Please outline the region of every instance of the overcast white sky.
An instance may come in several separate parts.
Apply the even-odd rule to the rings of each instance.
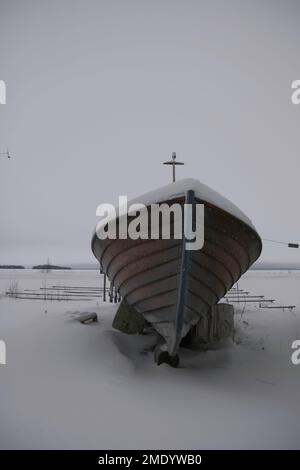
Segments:
[[[10,148],[13,159],[0,159],[0,263],[29,263],[44,262],[48,256],[55,262],[94,262],[90,247],[91,233],[96,222],[95,209],[100,202],[114,202],[119,194],[126,194],[131,198],[170,182],[170,169],[161,165],[175,150],[186,166],[179,168],[178,177],[195,177],[215,189],[239,206],[252,220],[263,238],[300,241],[299,193],[300,147],[300,107],[291,103],[291,81],[300,78],[299,46],[300,42],[300,1],[252,0],[146,0],[0,0],[0,78],[7,84],[7,105],[0,105],[0,152]],[[263,260],[300,262],[300,251],[265,245]]]

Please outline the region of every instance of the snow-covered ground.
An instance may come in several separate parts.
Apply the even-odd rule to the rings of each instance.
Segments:
[[[112,304],[93,301],[68,301],[22,300],[0,297],[0,339],[5,341],[7,349],[7,365],[0,365],[0,449],[17,448],[172,448],[176,449],[253,448],[300,448],[300,367],[291,363],[291,342],[300,338],[300,272],[266,272],[250,271],[238,284],[253,294],[262,294],[277,299],[277,306],[283,303],[294,304],[298,307],[292,312],[272,309],[263,309],[247,304],[245,309],[237,304],[235,341],[214,351],[198,353],[182,350],[180,369],[172,369],[166,365],[156,366],[151,353],[142,352],[154,341],[151,336],[126,336],[112,329],[111,324],[116,307]],[[99,274],[95,271],[78,271],[42,273],[35,271],[0,271],[0,294],[8,289],[13,281],[18,281],[19,289],[37,289],[45,285],[99,286]],[[97,311],[99,322],[84,326],[75,320],[76,312]]]

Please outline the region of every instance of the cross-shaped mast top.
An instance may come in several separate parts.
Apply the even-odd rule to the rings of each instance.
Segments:
[[[175,172],[175,166],[178,165],[185,165],[183,164],[185,163],[176,161],[176,152],[173,152],[172,155],[172,159],[163,163],[165,165],[172,165],[172,181],[174,182],[176,181]]]

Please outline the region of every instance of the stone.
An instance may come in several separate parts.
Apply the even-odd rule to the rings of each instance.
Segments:
[[[211,344],[224,339],[233,337],[234,327],[234,309],[232,305],[227,303],[221,303],[213,306],[206,315],[202,317],[196,325],[192,327],[186,337],[182,341],[182,346],[195,348],[200,347],[208,348]]]
[[[114,319],[112,324],[113,328],[127,334],[142,334],[144,329],[148,324],[141,313],[140,313],[132,306],[128,304],[124,301],[122,301],[117,311]]]
[[[78,316],[77,319],[80,323],[87,324],[93,322],[97,322],[98,320],[97,314],[93,312],[91,313],[85,313]]]

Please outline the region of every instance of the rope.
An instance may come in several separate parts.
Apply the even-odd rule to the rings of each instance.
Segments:
[[[299,244],[298,243],[290,242],[286,242],[274,240],[268,239],[262,239],[262,240],[267,242],[279,244],[287,246],[291,248],[299,248]]]

